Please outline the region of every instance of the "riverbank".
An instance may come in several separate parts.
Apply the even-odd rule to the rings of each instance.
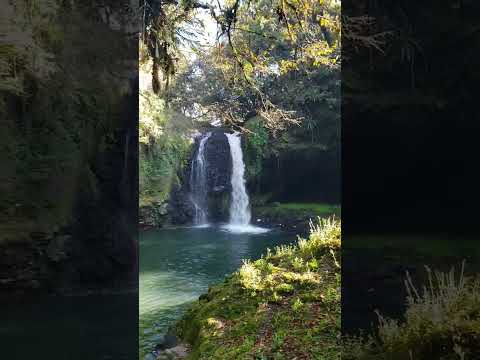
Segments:
[[[254,262],[247,262],[236,272],[226,278],[223,283],[213,286],[193,304],[176,326],[175,330],[179,339],[191,348],[186,359],[232,359],[249,357],[283,359],[309,359],[315,354],[322,354],[324,359],[340,359],[340,247],[341,241],[340,222],[331,220],[321,220],[319,224],[312,226],[309,238],[294,245],[277,247],[274,251],[269,251],[260,259]]]

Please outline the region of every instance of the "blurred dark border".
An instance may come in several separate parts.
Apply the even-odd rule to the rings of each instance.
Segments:
[[[342,63],[342,234],[343,263],[342,316],[344,334],[371,329],[376,323],[375,308],[386,315],[402,318],[406,295],[403,282],[407,269],[420,284],[423,280],[424,264],[443,270],[467,260],[467,272],[476,272],[477,256],[479,182],[477,138],[480,130],[476,91],[479,78],[478,57],[480,41],[477,16],[480,4],[474,1],[361,1],[343,0],[342,5],[343,26]]]
[[[0,345],[2,357],[13,359],[133,359],[138,357],[138,258],[137,254],[138,190],[138,1],[89,1],[21,0],[2,4],[1,29],[0,89],[1,139],[2,148],[0,245]]]

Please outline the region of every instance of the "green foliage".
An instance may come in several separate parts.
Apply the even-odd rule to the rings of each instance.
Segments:
[[[253,118],[248,121],[246,127],[247,131],[245,150],[245,160],[246,164],[247,178],[254,178],[261,174],[262,168],[262,161],[266,155],[269,138],[269,135],[260,118]]]
[[[14,3],[4,3],[0,18],[0,35],[2,39],[0,46],[0,92],[16,95],[23,95],[27,92],[25,78],[32,78],[38,81],[46,81],[55,70],[54,54],[50,46],[55,42],[59,26],[56,20],[59,9],[57,2],[50,0],[44,0],[32,2],[22,0]]]
[[[480,321],[478,315],[480,311],[480,277],[469,278],[464,275],[464,263],[457,280],[453,267],[449,273],[436,272],[433,274],[427,266],[428,282],[423,288],[423,293],[417,290],[408,274],[405,283],[408,291],[407,308],[405,315],[405,322],[401,323],[392,319],[385,318],[378,313],[379,322],[377,334],[364,337],[347,338],[345,344],[344,359],[350,360],[371,359],[417,359],[421,360],[434,359],[475,359],[480,355],[480,348],[478,340],[480,336]]]
[[[300,119],[295,114],[296,109],[290,109],[275,97],[270,88],[270,82],[278,79],[295,77],[305,71],[312,73],[324,69],[339,69],[340,21],[340,1],[317,1],[313,0],[303,1],[261,1],[252,2],[235,1],[232,6],[235,11],[235,27],[226,27],[228,49],[219,56],[219,66],[229,81],[238,89],[247,88],[252,90],[258,100],[258,113],[268,128],[280,128],[290,121]]]
[[[334,219],[320,220],[312,225],[309,239],[300,239],[296,245],[279,247],[272,251],[268,250],[262,258],[256,261],[245,261],[239,271],[228,277],[223,284],[214,286],[193,305],[177,325],[177,331],[181,338],[192,345],[192,352],[187,359],[269,359],[312,358],[316,355],[323,354],[323,359],[340,359],[340,345],[338,338],[340,331],[340,251],[341,233],[340,222]],[[314,258],[317,265],[315,269],[309,266]]]
[[[187,116],[193,126],[200,126],[202,121],[220,121],[222,125],[242,131],[245,135],[244,152],[247,180],[260,192],[266,160],[270,163],[293,149],[302,151],[313,148],[319,151],[339,149],[340,135],[340,2],[333,0],[319,2],[315,0],[286,2],[277,0],[249,2],[233,0],[222,5],[222,9],[208,3],[191,0],[178,2],[165,2],[154,8],[151,1],[145,1],[145,21],[141,39],[140,66],[157,85],[151,87],[163,109],[157,109],[152,122],[140,122],[141,142],[158,142],[162,125],[177,123],[172,120]],[[213,46],[199,46],[193,40],[202,29],[198,9],[206,10],[205,14],[218,25],[218,30],[221,35]],[[164,201],[176,176],[163,176],[167,181],[141,182],[141,199],[145,199],[147,193]],[[166,167],[171,175],[178,167],[167,161]],[[153,174],[153,162],[150,170],[144,172],[157,178],[161,174]],[[167,157],[172,152],[163,150]]]
[[[332,141],[332,137],[338,138],[338,130],[332,135],[331,123],[338,127],[339,114],[340,24],[340,2],[335,0],[321,1],[266,1],[247,2],[236,0],[225,4],[223,9],[193,1],[163,5],[160,10],[159,23],[172,23],[159,32],[152,31],[158,23],[145,33],[143,40],[152,41],[148,36],[160,37],[160,43],[168,43],[164,50],[160,45],[159,54],[151,57],[160,59],[165,53],[169,59],[161,64],[174,63],[175,71],[174,87],[165,93],[177,108],[187,109],[193,114],[209,119],[220,118],[224,124],[242,126],[254,112],[270,132],[288,129],[291,124],[305,124],[311,138]],[[208,9],[213,20],[217,22],[220,35],[216,46],[200,48],[191,41],[194,36],[183,36],[186,28],[192,35],[202,29],[200,22],[195,22],[195,11],[199,8]],[[186,46],[190,40],[190,47],[196,53],[196,60],[182,68],[183,57],[178,42],[183,39]],[[166,68],[163,72],[164,78],[172,77],[170,70]],[[322,136],[324,124],[328,124],[327,136]],[[322,116],[317,115],[321,107]]]
[[[140,144],[139,175],[140,205],[146,205],[152,202],[163,202],[168,199],[172,186],[179,183],[178,175],[185,165],[191,148],[191,140],[187,137],[191,126],[185,117],[165,107],[165,101],[147,90],[140,93],[140,114],[139,137]]]
[[[296,312],[298,312],[303,308],[304,304],[299,298],[296,298],[292,304],[292,310]]]

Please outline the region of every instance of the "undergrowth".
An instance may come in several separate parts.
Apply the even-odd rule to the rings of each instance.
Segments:
[[[246,260],[238,271],[226,278],[222,284],[214,286],[194,304],[177,325],[178,335],[193,348],[187,359],[340,359],[340,275],[341,259],[340,255],[341,237],[340,222],[334,218],[326,219],[319,219],[315,224],[311,222],[311,231],[308,239],[299,238],[296,244],[278,247],[273,250],[269,249],[259,260],[253,261]]]

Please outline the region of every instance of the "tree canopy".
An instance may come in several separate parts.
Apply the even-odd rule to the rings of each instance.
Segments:
[[[250,116],[259,115],[269,129],[283,129],[289,123],[299,123],[303,117],[296,107],[281,101],[294,83],[305,88],[304,98],[321,99],[333,99],[332,94],[325,89],[306,87],[320,76],[338,72],[340,65],[340,1],[263,0],[255,2],[235,0],[216,4],[191,1],[169,1],[165,2],[145,1],[143,5],[144,15],[141,60],[152,60],[152,88],[155,93],[170,100],[173,104],[194,117],[209,115],[221,117],[222,121],[233,126],[241,126]],[[214,46],[202,48],[194,38],[195,34],[201,32],[203,24],[198,14],[205,10],[217,27],[217,40]],[[187,61],[181,52],[187,45],[195,52],[194,61]],[[203,85],[203,91],[198,91]]]

